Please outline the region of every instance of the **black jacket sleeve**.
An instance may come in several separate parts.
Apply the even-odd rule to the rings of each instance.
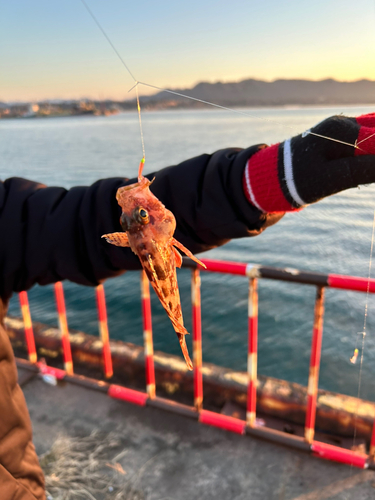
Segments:
[[[106,278],[120,274],[123,270],[141,268],[137,258],[130,249],[116,247],[101,239],[101,235],[122,230],[119,223],[120,209],[115,198],[117,189],[121,186],[136,181],[119,178],[112,178],[99,181],[88,187],[76,187],[69,190],[56,187],[49,187],[20,178],[12,178],[0,183],[0,297],[7,299],[12,293],[30,288],[34,283],[45,284],[65,279],[85,285],[96,285]],[[210,155],[202,155],[147,176],[156,178],[150,189],[175,214],[177,222],[176,238],[194,253],[201,252],[222,244],[233,238],[256,235],[281,218],[282,214],[263,214],[247,202],[242,187],[242,176],[247,159],[259,149],[258,145],[246,150],[226,149]]]

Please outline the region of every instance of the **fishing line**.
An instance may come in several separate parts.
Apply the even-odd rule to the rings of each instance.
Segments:
[[[109,37],[91,10],[88,6],[85,0],[80,0],[81,2],[96,24],[118,57],[123,65],[126,69],[135,82],[137,82],[137,81],[133,74],[119,53]]]
[[[284,128],[288,128],[291,130],[296,131],[296,129],[288,125],[282,123],[275,120],[271,120],[264,117],[257,116],[249,113],[232,108],[227,107],[214,103],[190,96],[168,89],[163,88],[143,82],[138,81],[136,85],[141,85],[156,89],[157,90],[166,92],[185,98],[215,107],[238,114],[276,124]],[[134,87],[134,86],[128,91],[130,92]]]
[[[374,133],[369,136],[365,138],[358,142],[357,141],[357,145],[362,143],[375,136],[375,133]]]
[[[353,147],[356,149],[362,149],[358,147],[358,143],[353,144],[343,141],[333,138],[324,136],[320,134],[315,133],[308,130],[302,134],[302,137],[304,137],[308,135],[313,135],[320,138],[327,139],[331,141],[336,142]],[[362,142],[364,141],[359,141]]]
[[[375,209],[374,212],[371,243],[370,253],[367,285],[365,306],[364,319],[363,331],[358,333],[358,335],[362,335],[361,350],[360,363],[358,377],[358,381],[357,400],[359,400],[361,390],[362,374],[364,354],[364,350],[367,324],[368,310],[368,305],[370,293],[371,273],[373,253],[374,242],[375,232]],[[354,431],[353,435],[352,450],[355,446],[355,442],[357,434],[357,421],[358,417],[359,403],[357,403],[357,407],[354,419]],[[355,346],[353,357],[349,359],[353,364],[356,362],[358,355],[358,350]],[[358,337],[357,336],[356,345],[358,341]],[[353,462],[350,467],[353,468]]]
[[[143,156],[143,160],[145,160],[145,149],[143,132],[141,114],[141,110],[140,106],[138,88],[138,84],[135,86],[136,90],[137,108],[138,112],[139,122],[141,138],[142,148]]]
[[[136,84],[129,90],[129,92],[135,88],[138,89],[138,85],[142,85],[147,87],[166,92],[188,99],[208,105],[248,117],[253,118],[271,123],[276,124],[284,128],[288,128],[294,132],[298,131],[295,128],[277,121],[238,110],[200,99],[189,96],[169,89],[165,89],[145,82],[141,82],[137,80],[120,54],[104,29],[85,1],[86,0],[80,0],[83,5],[98,27],[116,54],[123,65]],[[327,136],[319,135],[307,130],[303,135],[304,138],[308,135],[315,135],[319,137],[353,147],[353,148],[358,149],[357,144],[352,144],[336,139]],[[142,139],[143,154],[144,154],[144,150],[142,126],[140,118],[140,111],[138,91],[137,92],[137,103]]]
[[[85,1],[86,0],[80,0],[83,5],[102,33],[127,71],[132,78],[135,82],[135,84],[132,88],[136,87],[136,97],[138,114],[140,131],[142,148],[143,158],[143,165],[145,161],[145,150],[143,130],[141,116],[141,111],[139,99],[138,86],[138,82],[128,66],[114,45],[99,21],[98,20]]]
[[[295,132],[297,131],[295,128],[277,121],[276,120],[272,120],[249,113],[232,108],[227,107],[214,103],[197,98],[192,97],[169,89],[162,88],[143,82],[139,82],[128,91],[130,92],[133,88],[139,84],[162,91],[166,92],[182,97],[205,104],[225,110],[245,116],[253,118],[282,126],[283,128],[287,128]],[[344,141],[312,132],[308,130],[302,133],[302,137],[306,137],[307,135],[311,135],[353,147],[356,149],[362,149],[358,147],[358,143],[353,144]],[[361,143],[373,136],[371,136],[359,142]],[[298,131],[298,135],[300,132]]]

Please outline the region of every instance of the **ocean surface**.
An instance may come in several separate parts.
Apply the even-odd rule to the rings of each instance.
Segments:
[[[142,153],[137,113],[125,113],[107,117],[77,117],[0,121],[0,179],[21,176],[52,185],[69,187],[89,184],[100,178],[112,176],[135,177]],[[296,268],[306,270],[368,276],[375,200],[375,186],[350,190],[308,207],[299,213],[289,214],[259,237],[233,241],[223,247],[207,252],[204,257]],[[303,131],[332,114],[341,113],[353,116],[374,111],[369,106],[345,108],[248,109],[251,118],[219,110],[198,110],[142,112],[146,153],[146,172],[151,172],[203,153],[209,153],[226,146],[246,147],[256,143],[275,143]],[[259,284],[259,347],[258,370],[261,374],[285,379],[307,385],[315,293],[315,287],[261,280]],[[247,357],[247,279],[223,274],[202,273],[203,360],[238,370],[245,370]],[[358,395],[360,362],[354,365],[349,362],[355,348],[361,346],[366,294],[327,289],[320,381],[319,387],[352,395]],[[130,272],[105,283],[111,337],[142,345],[142,323],[138,272]],[[69,327],[98,335],[94,289],[66,283],[65,288]],[[368,312],[360,391],[361,397],[375,400],[375,296],[369,296]],[[181,355],[177,338],[164,311],[153,293],[152,302],[155,349]],[[56,326],[57,321],[52,286],[35,287],[29,292],[32,319]],[[190,272],[182,269],[178,274],[186,326],[191,332]],[[21,315],[17,296],[11,299],[10,314]]]

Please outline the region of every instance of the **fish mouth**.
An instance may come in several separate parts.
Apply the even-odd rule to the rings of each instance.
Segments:
[[[138,182],[128,185],[122,187],[117,190],[116,197],[117,202],[119,199],[119,197],[122,192],[129,191],[136,188],[145,189],[151,185],[154,182],[155,178],[155,176],[151,181],[144,177],[142,177]]]
[[[138,181],[137,183],[129,184],[131,185],[124,186],[118,189],[118,191],[128,191],[138,187],[141,187],[141,185]]]

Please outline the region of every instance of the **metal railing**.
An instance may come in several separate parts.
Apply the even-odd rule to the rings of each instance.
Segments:
[[[360,453],[314,440],[316,411],[323,327],[324,305],[324,292],[326,287],[362,292],[375,293],[375,280],[341,275],[304,272],[289,268],[282,269],[251,264],[210,260],[206,259],[201,261],[208,267],[205,271],[240,275],[249,278],[248,313],[248,360],[247,367],[248,379],[246,419],[244,420],[203,409],[202,342],[200,279],[200,269],[191,259],[184,259],[184,267],[191,267],[191,281],[193,351],[194,405],[189,406],[156,396],[150,290],[148,279],[142,270],[141,275],[141,286],[145,363],[146,393],[114,384],[101,382],[99,386],[97,381],[80,376],[75,376],[74,372],[62,282],[54,284],[64,363],[64,371],[37,361],[37,355],[27,295],[26,291],[19,294],[29,360],[43,374],[52,376],[58,379],[66,378],[84,382],[107,392],[110,397],[123,400],[143,406],[147,404],[179,413],[196,419],[201,423],[222,428],[233,432],[261,437],[311,452],[313,455],[363,468],[375,468],[375,422],[372,431],[369,454]],[[315,304],[307,395],[304,437],[296,436],[263,426],[258,426],[256,418],[257,390],[258,311],[258,280],[263,278],[285,281],[316,286],[317,291]],[[103,284],[96,287],[96,294],[100,336],[102,341],[102,354],[105,379],[111,378],[113,373],[108,328],[105,296]]]

